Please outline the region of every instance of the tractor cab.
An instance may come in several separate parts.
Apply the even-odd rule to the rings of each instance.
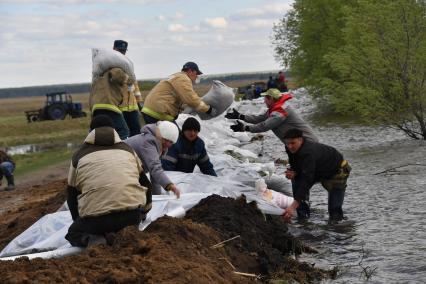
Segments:
[[[54,92],[52,93],[46,93],[46,100],[45,105],[42,109],[35,111],[26,111],[27,118],[28,122],[31,122],[41,120],[63,120],[68,115],[72,118],[85,117],[86,113],[82,109],[82,103],[73,103],[71,95],[65,92]]]

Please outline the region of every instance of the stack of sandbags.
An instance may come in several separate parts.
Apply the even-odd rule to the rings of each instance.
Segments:
[[[233,89],[227,86],[220,81],[214,79],[212,86],[208,92],[201,98],[204,102],[212,107],[212,111],[210,114],[202,113],[197,113],[199,117],[203,120],[207,120],[218,116],[227,110],[234,100],[234,94]],[[185,109],[184,113],[194,113],[194,110],[189,107]]]
[[[124,55],[116,50],[108,49],[92,48],[92,80],[95,80],[108,70],[112,68],[120,68],[130,77],[131,81],[135,81],[136,79],[134,71],[133,63]]]

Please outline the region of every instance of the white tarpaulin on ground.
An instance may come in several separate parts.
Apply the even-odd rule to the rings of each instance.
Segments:
[[[272,174],[274,165],[270,161],[262,164],[256,160],[257,155],[251,151],[240,148],[250,140],[248,133],[234,133],[228,127],[232,124],[222,116],[208,121],[201,121],[201,130],[200,135],[206,143],[207,150],[218,176],[214,177],[201,174],[197,167],[195,173],[188,174],[179,172],[167,172],[171,179],[182,192],[180,199],[176,199],[174,195],[166,195],[153,196],[153,206],[145,221],[140,224],[140,230],[145,229],[149,224],[162,216],[167,215],[175,217],[182,217],[185,212],[197,204],[200,200],[213,194],[235,198],[244,194],[248,201],[257,201],[259,209],[268,214],[282,214],[284,210],[262,199],[261,195],[254,189],[255,182],[262,174]],[[64,238],[72,221],[69,211],[65,210],[50,214],[43,217],[6,246],[0,254],[0,260],[12,259],[24,255],[30,258],[40,257],[45,258],[59,257],[80,252],[80,248],[71,247],[69,243]],[[189,115],[180,115],[177,122],[180,126]],[[283,181],[281,188],[288,191],[291,183]]]

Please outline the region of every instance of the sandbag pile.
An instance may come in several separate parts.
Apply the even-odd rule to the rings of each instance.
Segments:
[[[133,64],[131,60],[121,53],[115,50],[110,49],[92,48],[92,80],[95,80],[108,70],[112,68],[120,68],[130,77],[131,81],[136,81],[136,77],[135,77]]]

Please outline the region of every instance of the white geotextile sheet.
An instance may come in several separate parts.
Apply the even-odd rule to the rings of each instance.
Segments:
[[[219,177],[214,177],[200,174],[197,166],[194,174],[188,174],[177,172],[170,172],[166,173],[182,192],[181,198],[177,199],[172,195],[154,196],[152,209],[147,216],[147,220],[140,225],[140,229],[146,228],[149,223],[166,214],[178,217],[194,206],[202,199],[212,194],[216,194],[227,197],[237,197],[244,193],[248,201],[255,200],[262,211],[269,214],[282,214],[284,210],[273,205],[264,200],[256,192],[254,188],[256,180],[260,177],[260,173],[272,175],[274,165],[270,163],[262,163],[257,161],[256,154],[242,147],[242,145],[249,144],[252,135],[246,132],[233,132],[229,127],[232,123],[223,117],[219,116],[210,120],[201,120],[201,130],[200,135],[206,144],[210,159]],[[6,246],[0,254],[0,260],[13,259],[24,255],[30,258],[40,257],[45,258],[59,257],[80,252],[81,248],[71,247],[64,237],[72,221],[69,211],[60,211],[43,217]],[[268,188],[291,194],[289,181],[280,174],[267,179]],[[249,105],[246,101],[234,103],[237,108],[247,109],[251,112],[260,111],[261,99],[251,101]],[[181,126],[189,114],[181,114],[176,122]],[[232,157],[224,152],[235,154],[238,158]]]
[[[235,181],[220,177],[209,176],[197,173],[166,172],[182,192],[180,199],[176,199],[175,195],[163,195],[153,196],[153,204],[152,209],[148,214],[146,220],[140,224],[139,228],[143,230],[152,222],[165,215],[176,217],[183,217],[184,213],[197,204],[200,200],[213,194],[217,194],[222,196],[235,198],[243,194],[247,197],[247,201],[256,201],[260,209],[267,214],[282,214],[283,210],[265,201],[255,192],[254,187],[246,185],[239,181]],[[58,212],[46,215],[40,219],[29,228],[7,245],[0,254],[0,260],[7,260],[16,258],[16,256],[26,256],[30,258],[40,257],[45,258],[60,257],[82,251],[81,249],[72,247],[64,237],[72,221],[69,211],[58,211]]]

